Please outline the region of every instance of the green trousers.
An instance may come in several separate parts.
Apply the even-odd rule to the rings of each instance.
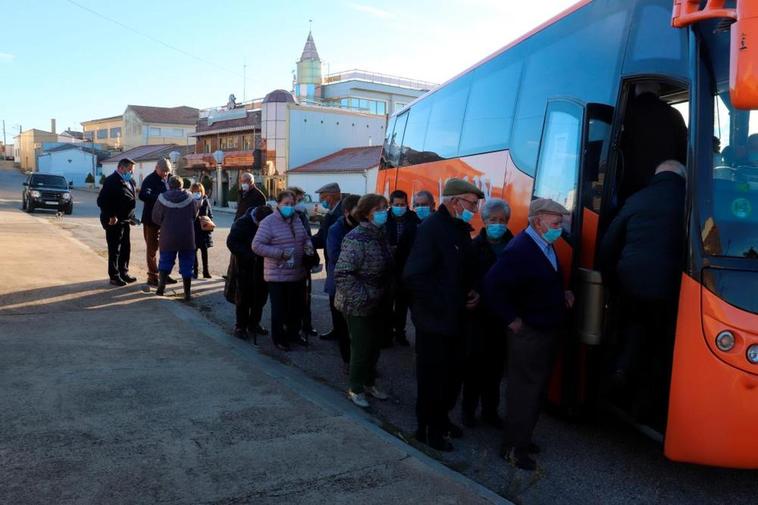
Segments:
[[[374,386],[376,367],[380,353],[384,324],[380,315],[360,316],[347,315],[347,320],[351,343],[350,368],[349,379],[351,392],[360,393],[364,391],[364,386]]]

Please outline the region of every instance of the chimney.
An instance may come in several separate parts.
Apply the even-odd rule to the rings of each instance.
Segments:
[[[56,122],[55,118],[52,118],[51,121],[51,133],[56,134]]]

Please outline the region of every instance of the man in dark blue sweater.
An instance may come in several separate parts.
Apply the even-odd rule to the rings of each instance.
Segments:
[[[502,454],[518,467],[527,470],[535,470],[536,463],[529,454],[539,450],[532,440],[532,434],[537,422],[550,376],[557,342],[567,309],[573,305],[574,297],[570,291],[564,291],[562,271],[552,244],[561,236],[563,219],[570,212],[557,202],[547,199],[537,199],[531,203],[529,211],[529,226],[512,239],[484,280],[484,298],[493,314],[497,314],[507,328],[508,383],[506,393],[506,417]]]

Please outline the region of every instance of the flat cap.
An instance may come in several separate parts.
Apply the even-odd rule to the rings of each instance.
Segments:
[[[119,160],[118,165],[122,166],[126,164],[135,165],[136,165],[136,162],[133,160],[129,158],[124,157]]]
[[[484,193],[474,185],[464,180],[455,178],[450,178],[445,184],[443,191],[443,196],[447,197],[470,193],[476,195],[479,199],[484,199]]]
[[[317,190],[314,192],[318,194],[323,193],[341,193],[341,190],[339,184],[335,182],[331,183],[328,183]]]
[[[539,213],[545,213],[561,215],[569,215],[570,213],[563,205],[551,199],[539,198],[532,201],[529,208],[529,217],[535,216]]]

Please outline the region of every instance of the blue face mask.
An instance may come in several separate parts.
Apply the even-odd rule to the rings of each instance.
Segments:
[[[388,214],[387,210],[379,210],[374,212],[372,220],[373,224],[379,227],[383,226],[387,223]]]
[[[551,244],[561,237],[562,233],[562,226],[557,228],[550,228],[542,235],[545,241]]]
[[[126,182],[127,182],[131,181],[132,177],[132,173],[130,172],[125,173],[121,174],[122,179]]]
[[[464,208],[462,213],[458,216],[459,218],[460,219],[466,223],[469,223],[473,218],[475,214],[475,213],[469,210]]]
[[[329,203],[325,200],[321,200],[320,203],[323,209],[329,210],[330,208],[330,207]]]
[[[428,206],[417,206],[414,210],[418,217],[422,220],[423,220],[430,216],[431,212],[431,208]]]
[[[292,216],[294,214],[295,210],[293,206],[289,205],[282,205],[284,206],[279,206],[279,210],[281,214],[284,218],[288,218]]]
[[[403,216],[406,212],[408,207],[404,206],[392,206],[392,212],[395,217],[399,217]]]
[[[505,234],[507,230],[507,226],[504,224],[487,224],[486,227],[487,238],[494,240],[498,240],[502,238]]]
[[[193,193],[193,198],[196,200],[201,200],[203,194],[195,192],[197,193]]]

